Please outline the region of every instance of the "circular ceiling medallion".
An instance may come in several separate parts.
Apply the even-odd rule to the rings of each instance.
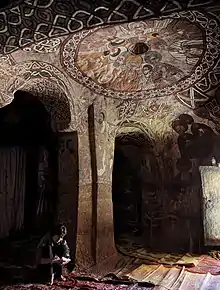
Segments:
[[[96,28],[89,31],[83,31],[73,35],[66,40],[63,46],[61,61],[69,75],[77,81],[98,93],[108,97],[126,99],[134,97],[138,99],[156,97],[162,97],[166,95],[174,94],[185,90],[199,81],[214,65],[219,56],[219,44],[213,35],[213,27],[219,27],[215,19],[210,19],[199,12],[185,12],[172,15],[172,18],[167,18],[156,20],[148,20],[139,22],[123,24],[101,28]]]

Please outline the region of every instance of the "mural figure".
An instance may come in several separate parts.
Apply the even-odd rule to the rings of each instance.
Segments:
[[[151,64],[145,64],[142,68],[142,72],[144,77],[144,81],[149,81],[152,75],[153,67]]]
[[[185,25],[187,26],[183,28],[189,32],[183,34],[181,30],[175,30],[179,23],[171,19],[165,21],[165,20],[149,22],[130,23],[97,30],[83,39],[79,45],[79,49],[76,58],[76,65],[82,72],[99,84],[103,85],[106,89],[125,92],[135,92],[143,89],[162,89],[170,86],[179,81],[192,71],[199,60],[203,52],[203,39],[202,32],[198,27],[193,25],[184,20]],[[142,42],[146,44],[148,48],[147,52],[140,55],[135,55],[132,50],[133,46],[138,42]],[[146,65],[153,65],[152,78],[146,77],[143,73],[147,68],[151,70],[151,67]],[[196,29],[197,35],[196,40],[191,40],[191,35]],[[164,31],[167,33],[160,33]]]

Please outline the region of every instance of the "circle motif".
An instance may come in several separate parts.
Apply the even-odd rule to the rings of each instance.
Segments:
[[[199,81],[214,65],[219,56],[219,43],[216,42],[210,32],[212,25],[217,20],[206,18],[204,14],[201,22],[201,15],[196,12],[190,12],[185,15],[176,13],[171,18],[167,18],[156,20],[148,20],[139,22],[122,24],[103,28],[98,28],[88,31],[83,31],[73,35],[64,42],[61,63],[69,75],[82,84],[99,94],[112,98],[127,99],[134,98],[138,99],[160,97],[177,93],[187,89]],[[145,43],[150,49],[146,52],[138,55],[131,52],[134,45],[140,42]]]

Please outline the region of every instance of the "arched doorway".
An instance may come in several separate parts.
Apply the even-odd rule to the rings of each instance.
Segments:
[[[60,188],[59,184],[59,165],[61,148],[59,130],[67,128],[71,119],[70,108],[64,94],[57,89],[52,93],[47,86],[44,90],[37,91],[43,87],[39,85],[36,90],[22,91],[18,91],[14,94],[14,98],[11,103],[0,109],[0,128],[2,135],[0,142],[0,161],[2,165],[0,171],[0,188],[1,192],[0,205],[1,210],[0,235],[0,259],[2,263],[8,263],[21,266],[34,264],[36,247],[42,235],[50,229],[53,224],[60,220],[58,216],[60,200],[59,192]],[[73,218],[68,226],[74,229],[75,220]],[[69,139],[77,140],[77,135],[73,132],[74,137],[68,136]],[[76,146],[68,141],[68,146]],[[64,97],[61,101],[55,98]],[[64,198],[68,199],[67,194]],[[71,218],[69,214],[67,218]],[[70,248],[74,249],[74,245]],[[68,215],[70,211],[68,208]]]
[[[50,122],[52,130],[56,137],[57,146],[56,159],[53,160],[58,160],[57,169],[57,177],[56,177],[58,196],[55,207],[57,209],[55,218],[59,223],[63,223],[66,225],[68,232],[67,238],[71,253],[72,261],[75,257],[77,223],[78,205],[78,184],[79,180],[78,173],[78,135],[76,129],[76,116],[73,114],[74,110],[74,100],[68,89],[67,84],[63,83],[57,78],[45,78],[40,77],[31,79],[28,83],[25,84],[25,90],[34,96],[43,103],[44,106],[50,117]]]
[[[54,222],[56,200],[57,196],[56,191],[57,186],[56,182],[57,178],[57,156],[56,152],[57,148],[57,141],[56,134],[52,131],[50,117],[43,104],[35,97],[27,92],[17,91],[12,102],[0,110],[0,129],[3,137],[0,141],[0,156],[2,165],[0,170],[2,198],[0,203],[2,208],[1,212],[2,216],[0,230],[0,238],[6,238],[14,234],[23,232],[24,234],[36,232],[41,233],[48,229]]]
[[[114,218],[115,240],[116,244],[123,246],[124,240],[138,241],[146,247],[151,247],[153,242],[152,239],[152,231],[154,227],[160,228],[161,224],[160,220],[154,221],[154,215],[160,213],[161,205],[156,198],[158,181],[160,178],[160,169],[152,143],[150,139],[145,133],[135,130],[137,131],[129,131],[118,135],[115,140],[115,148],[113,172],[113,196]]]

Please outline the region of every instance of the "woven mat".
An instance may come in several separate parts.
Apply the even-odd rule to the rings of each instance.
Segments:
[[[219,290],[220,288],[220,261],[206,255],[200,257],[200,259],[197,265],[189,267],[181,266],[155,265],[147,265],[143,264],[128,274],[128,278],[138,281],[146,282],[154,284],[155,288],[152,289],[158,289],[183,290],[188,289]]]
[[[101,282],[84,280],[80,280],[76,279],[74,275],[70,275],[67,280],[68,281],[62,282],[55,282],[53,286],[51,286],[36,284],[16,285],[4,286],[0,287],[0,290],[52,290],[69,289],[73,290],[78,289],[85,290],[89,289],[100,290],[126,290],[124,289],[133,290],[152,290],[154,286],[148,287],[143,285],[139,287],[138,283],[121,283],[118,281],[117,283],[105,282]]]

